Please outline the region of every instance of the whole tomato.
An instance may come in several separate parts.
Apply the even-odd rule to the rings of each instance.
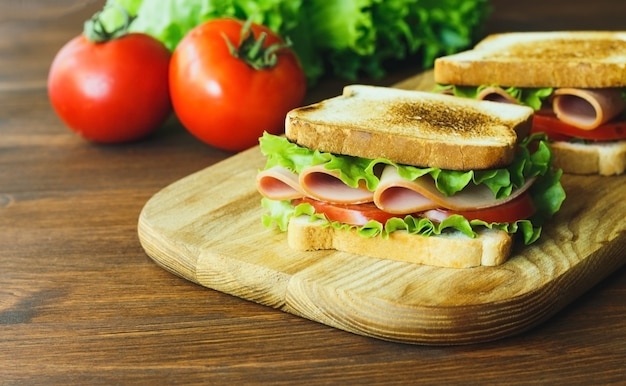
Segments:
[[[48,77],[48,93],[50,102],[57,114],[67,126],[87,139],[98,143],[117,143],[137,140],[146,136],[160,126],[171,114],[172,109],[169,94],[168,71],[171,54],[162,43],[148,35],[137,33],[106,33],[95,40],[88,38],[86,32],[74,38],[61,48],[52,62]]]
[[[240,151],[256,145],[263,131],[279,135],[284,129],[284,120],[288,111],[302,104],[306,91],[306,78],[299,61],[292,49],[276,34],[265,26],[233,19],[221,18],[207,21],[191,30],[181,41],[173,52],[170,67],[170,92],[174,111],[184,127],[202,141],[215,147],[230,151]]]

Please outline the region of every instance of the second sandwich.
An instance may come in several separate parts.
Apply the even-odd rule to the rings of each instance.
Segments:
[[[626,170],[626,32],[610,31],[551,31],[547,32],[519,32],[495,34],[487,37],[470,50],[439,58],[435,62],[434,73],[435,81],[441,85],[440,91],[452,93],[458,96],[528,105],[536,110],[533,132],[545,132],[551,140],[556,165],[566,173],[610,175],[621,174]]]

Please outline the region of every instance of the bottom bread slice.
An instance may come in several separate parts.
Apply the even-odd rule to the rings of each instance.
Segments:
[[[601,143],[576,143],[561,141],[554,141],[551,145],[553,153],[553,165],[557,168],[561,168],[564,173],[573,174],[597,174],[606,176],[623,174],[626,169],[626,141],[621,141]]]
[[[464,268],[479,266],[493,266],[502,264],[507,260],[511,253],[513,242],[513,237],[505,231],[485,229],[481,230],[475,238],[471,238],[459,232],[453,232],[435,236],[425,236],[409,234],[405,231],[392,232],[387,239],[379,236],[368,238],[361,236],[353,229],[338,229],[331,226],[325,226],[323,220],[310,221],[310,216],[301,216],[290,219],[287,233],[288,243],[291,248],[304,251],[323,250],[331,249],[371,257],[415,263],[441,267]]]

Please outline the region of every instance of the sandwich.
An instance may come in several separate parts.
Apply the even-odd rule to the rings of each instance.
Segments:
[[[581,174],[616,175],[626,171],[626,32],[608,31],[554,31],[550,32],[518,32],[489,35],[470,50],[436,59],[434,66],[434,79],[438,86],[438,91],[464,97],[526,105],[536,110],[532,132],[545,132],[549,138],[554,155],[554,164],[566,173]]]
[[[510,256],[517,238],[524,244],[531,244],[539,238],[542,224],[558,210],[565,195],[560,183],[561,172],[551,167],[551,152],[544,135],[528,136],[534,111],[528,107],[465,99],[433,93],[363,85],[348,85],[342,95],[290,111],[286,116],[285,137],[265,133],[260,139],[260,150],[267,158],[266,165],[257,175],[257,190],[262,194],[263,224],[287,232],[287,243],[293,249],[307,251],[332,249],[353,254],[435,266],[461,268],[503,264]]]

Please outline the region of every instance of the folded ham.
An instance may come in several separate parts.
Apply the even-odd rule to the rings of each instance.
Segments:
[[[497,86],[490,86],[485,88],[478,93],[476,98],[480,100],[485,100],[504,103],[519,104],[521,103],[515,98],[508,93],[502,88]]]
[[[447,196],[438,190],[433,179],[428,175],[410,181],[403,178],[398,174],[397,167],[390,165],[386,165],[380,177],[380,181],[374,192],[369,191],[363,186],[355,188],[348,186],[340,180],[337,172],[326,170],[322,164],[304,169],[298,177],[294,178],[295,174],[288,170],[280,167],[275,167],[261,172],[257,178],[257,188],[262,195],[272,200],[282,200],[300,198],[304,196],[322,201],[340,204],[358,204],[373,201],[378,208],[386,212],[394,214],[406,214],[423,212],[438,208],[448,209],[457,211],[481,209],[501,205],[516,198],[527,190],[535,179],[529,179],[524,185],[505,198],[499,199],[494,198],[493,194],[486,186],[470,184],[460,192],[452,196]],[[294,185],[294,181],[298,181],[298,185]]]
[[[395,166],[386,166],[381,177],[380,182],[374,193],[374,201],[377,207],[386,212],[396,214],[415,213],[437,208],[443,208],[457,211],[483,209],[503,204],[517,197],[529,188],[534,179],[528,180],[525,185],[513,192],[510,196],[500,199],[496,199],[490,189],[483,185],[476,185],[470,184],[461,191],[451,196],[447,196],[437,189],[434,181],[429,175],[410,181],[402,178],[398,173]]]
[[[286,168],[279,166],[275,166],[262,171],[257,174],[257,190],[264,196],[276,200],[290,200],[304,197],[305,195],[300,186],[298,175]]]
[[[341,204],[357,204],[373,201],[373,193],[368,190],[365,186],[361,186],[354,188],[347,185],[340,179],[338,171],[329,171],[322,165],[317,165],[305,169],[300,173],[299,180],[301,189],[310,197],[322,201]]]
[[[626,101],[622,98],[621,91],[613,88],[601,89],[561,88],[554,91],[553,109],[557,117],[564,122],[584,130],[592,130],[609,121],[621,113],[626,107]]]
[[[622,95],[622,90],[617,88],[592,89],[576,88],[556,88],[552,95],[552,111],[558,119],[582,130],[592,130],[599,127],[616,117],[626,109],[626,101]],[[504,88],[497,86],[489,86],[481,90],[477,95],[476,99],[515,104],[521,103],[507,92]]]

